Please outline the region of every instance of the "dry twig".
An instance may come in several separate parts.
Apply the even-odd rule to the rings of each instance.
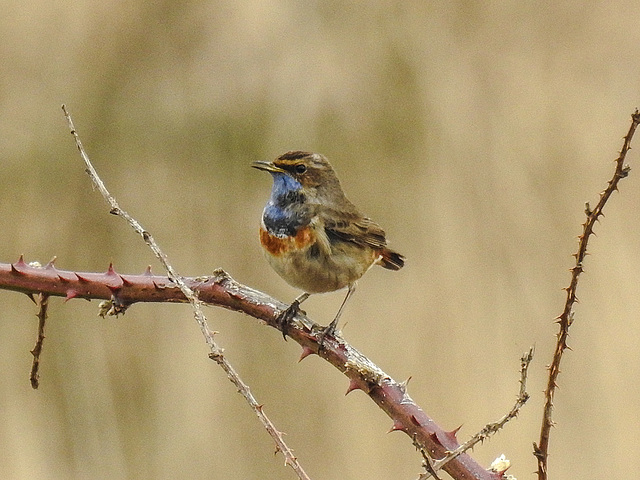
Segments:
[[[520,388],[518,396],[514,405],[511,410],[496,422],[487,424],[486,426],[467,441],[454,450],[447,453],[444,458],[433,461],[430,465],[428,471],[420,476],[418,480],[425,480],[429,478],[433,475],[432,471],[436,472],[445,466],[449,462],[461,454],[472,448],[477,444],[483,441],[503,428],[507,422],[515,418],[518,414],[520,410],[529,399],[529,395],[526,389],[526,383],[529,365],[533,358],[535,348],[531,347],[529,351],[523,354],[521,358],[520,379]]]
[[[544,396],[545,400],[539,444],[534,443],[534,455],[537,459],[538,465],[538,480],[547,480],[547,465],[550,431],[553,424],[552,418],[553,400],[557,384],[557,380],[560,370],[560,365],[563,354],[567,347],[567,339],[574,316],[573,307],[577,300],[576,293],[580,274],[583,272],[583,262],[587,253],[587,246],[595,225],[602,213],[603,209],[613,192],[617,190],[619,181],[627,176],[630,170],[629,166],[624,164],[634,134],[640,122],[640,114],[636,108],[631,117],[632,121],[628,132],[624,138],[623,145],[618,157],[615,161],[616,165],[614,173],[606,188],[600,195],[597,205],[592,209],[586,204],[585,213],[587,217],[583,226],[583,230],[579,238],[578,251],[573,255],[575,259],[575,265],[571,270],[570,286],[565,289],[567,293],[563,312],[556,318],[559,325],[556,345],[552,361],[549,367],[549,374]]]
[[[42,351],[45,334],[45,325],[47,317],[49,295],[45,293],[40,293],[38,296],[38,301],[39,311],[37,315],[38,321],[38,332],[36,342],[34,348],[30,351],[34,358],[33,359],[32,368],[30,374],[30,381],[33,389],[37,389],[39,386],[39,374],[40,356]]]
[[[300,479],[310,479],[284,440],[281,432],[277,430],[273,424],[263,411],[263,406],[258,403],[248,387],[242,380],[223,354],[224,350],[215,342],[214,332],[209,329],[207,321],[201,307],[201,302],[193,291],[176,272],[149,232],[144,229],[138,222],[125,211],[120,208],[116,200],[108,191],[90,161],[83,147],[69,113],[63,104],[62,109],[68,122],[69,128],[80,154],[86,165],[86,171],[93,183],[111,207],[110,213],[122,217],[144,240],[164,267],[171,281],[177,285],[192,306],[195,318],[211,351],[209,357],[220,365],[228,377],[248,403],[276,444],[277,451],[281,451],[285,458],[285,465],[290,465]]]

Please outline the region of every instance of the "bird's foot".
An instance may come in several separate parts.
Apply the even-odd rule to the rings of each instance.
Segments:
[[[305,314],[307,313],[300,309],[300,304],[301,302],[296,299],[284,310],[278,315],[277,322],[279,326],[283,336],[286,342],[286,337],[288,333],[289,326],[294,317],[299,313]]]
[[[318,339],[319,350],[322,350],[324,347],[325,340],[327,336],[335,337],[337,322],[338,318],[335,318],[331,323],[320,332]]]

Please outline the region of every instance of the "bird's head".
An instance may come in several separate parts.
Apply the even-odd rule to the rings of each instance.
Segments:
[[[332,167],[328,160],[322,155],[315,153],[300,151],[290,151],[276,158],[273,162],[259,161],[252,163],[252,167],[271,173],[274,179],[272,195],[280,195],[295,191],[302,193],[311,201],[315,200],[324,201],[335,195],[341,198],[343,195],[340,184]]]

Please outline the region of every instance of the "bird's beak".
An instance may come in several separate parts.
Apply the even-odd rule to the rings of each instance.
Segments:
[[[274,163],[265,161],[255,161],[250,165],[254,168],[270,172],[284,173],[285,171],[279,167],[277,167]]]

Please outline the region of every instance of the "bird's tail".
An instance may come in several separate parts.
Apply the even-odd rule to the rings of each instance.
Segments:
[[[394,251],[387,249],[382,249],[380,252],[380,256],[378,262],[384,268],[397,271],[403,267],[405,258],[404,256]]]

